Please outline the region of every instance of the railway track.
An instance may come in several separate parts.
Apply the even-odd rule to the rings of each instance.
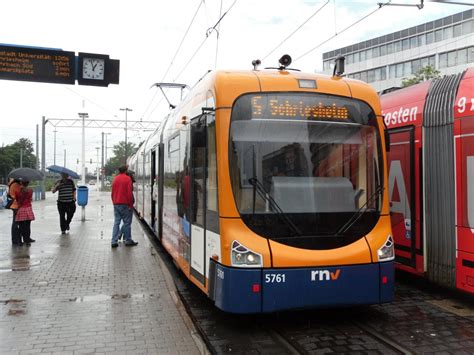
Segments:
[[[383,334],[372,327],[357,321],[353,321],[354,326],[355,325],[364,331],[384,345],[392,350],[396,353],[405,354],[415,354],[412,350],[400,344],[394,340]]]
[[[172,260],[153,236],[149,236],[158,254],[171,274],[179,295],[188,313],[210,352],[214,354],[242,353],[249,354],[296,354],[369,352],[375,354],[412,354],[437,351],[474,353],[474,317],[462,317],[446,311],[433,305],[433,299],[444,296],[426,293],[405,283],[397,284],[396,301],[390,304],[373,306],[285,312],[272,314],[240,315],[225,313],[216,308],[209,299],[177,270]]]

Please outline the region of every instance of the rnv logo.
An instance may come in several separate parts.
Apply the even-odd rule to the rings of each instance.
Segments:
[[[312,271],[311,274],[311,281],[333,281],[338,279],[342,270],[338,269],[334,272],[330,272],[329,270],[320,270]]]

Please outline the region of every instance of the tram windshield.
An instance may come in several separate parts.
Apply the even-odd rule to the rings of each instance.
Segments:
[[[245,95],[237,100],[233,108],[229,143],[230,173],[235,201],[244,222],[258,234],[284,244],[310,249],[326,249],[346,245],[365,235],[375,226],[380,214],[382,190],[383,165],[379,133],[375,114],[367,104],[351,99],[311,93],[272,93]]]

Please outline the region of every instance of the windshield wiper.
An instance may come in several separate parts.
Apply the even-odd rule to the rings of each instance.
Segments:
[[[263,185],[256,177],[253,177],[248,180],[250,184],[254,187],[254,194],[257,193],[265,201],[269,202],[270,206],[270,210],[274,213],[295,233],[299,236],[302,236],[302,234],[298,228],[288,216],[284,212],[273,198],[268,194]],[[254,197],[254,206],[255,204],[255,195]]]
[[[350,219],[346,222],[338,229],[334,235],[335,236],[341,235],[345,232],[357,222],[360,218],[362,216],[361,211],[370,202],[375,198],[380,196],[384,189],[382,185],[380,185],[374,192],[360,208],[352,215]]]

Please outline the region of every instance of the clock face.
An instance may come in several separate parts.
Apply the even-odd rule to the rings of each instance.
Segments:
[[[82,75],[83,79],[87,79],[102,80],[104,79],[105,66],[105,62],[104,59],[90,58],[84,58],[83,61],[82,71]]]

